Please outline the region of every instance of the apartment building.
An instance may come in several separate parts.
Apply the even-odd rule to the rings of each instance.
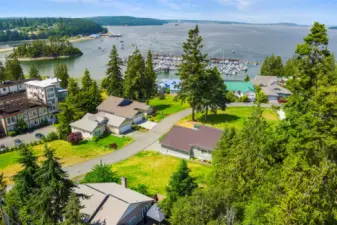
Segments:
[[[58,112],[59,93],[62,93],[62,97],[65,97],[66,90],[60,88],[59,84],[60,80],[53,78],[52,79],[40,80],[25,80],[21,81],[4,83],[0,85],[0,89],[7,88],[8,92],[0,95],[0,133],[3,135],[7,135],[9,131],[14,131],[17,123],[22,118],[26,123],[28,127],[34,127],[39,126],[42,122],[47,121],[48,123],[52,123],[56,122],[56,116]],[[7,86],[11,83],[13,86]]]

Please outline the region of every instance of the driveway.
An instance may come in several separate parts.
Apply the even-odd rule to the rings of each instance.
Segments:
[[[158,124],[156,123],[148,120],[146,121],[145,121],[139,124],[138,125],[148,130],[150,130],[156,126]]]
[[[181,119],[191,114],[191,109],[187,109],[185,110],[169,116],[160,122],[151,130],[145,133],[138,132],[135,137],[135,141],[129,145],[119,150],[103,156],[81,163],[77,164],[73,166],[67,167],[65,169],[68,173],[70,178],[82,175],[90,171],[92,167],[101,162],[107,164],[112,164],[126,159],[142,151],[143,150],[147,149],[159,139],[163,135],[170,130],[173,125]]]
[[[15,145],[14,140],[19,139],[24,143],[27,144],[38,140],[35,136],[36,133],[40,133],[44,135],[45,136],[50,133],[56,131],[56,128],[53,126],[48,126],[36,130],[30,133],[25,133],[27,134],[20,135],[13,137],[7,137],[0,139],[0,144],[4,144],[7,147],[11,147]]]

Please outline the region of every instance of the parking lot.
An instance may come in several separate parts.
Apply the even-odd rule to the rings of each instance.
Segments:
[[[56,131],[56,128],[53,126],[49,126],[47,127],[41,128],[34,131],[30,133],[27,133],[22,135],[18,135],[14,137],[7,137],[0,139],[0,145],[5,145],[5,147],[11,147],[15,145],[15,142],[13,142],[17,139],[21,140],[25,144],[33,142],[38,140],[35,136],[36,133],[40,133],[45,136],[49,134],[51,132]]]

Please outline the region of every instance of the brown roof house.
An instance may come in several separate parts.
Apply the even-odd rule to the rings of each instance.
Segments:
[[[187,128],[178,126],[174,126],[161,141],[160,143],[162,147],[162,153],[171,155],[186,159],[193,158],[197,158],[203,160],[211,161],[212,157],[212,152],[222,135],[222,131],[218,129],[210,127],[198,125],[195,125],[194,129]]]
[[[110,96],[100,104],[97,108],[98,112],[103,112],[109,114],[115,115],[133,120],[133,123],[137,124],[143,121],[144,116],[152,114],[152,107],[144,103],[113,96]]]
[[[95,183],[78,185],[76,193],[89,196],[89,199],[82,199],[81,203],[84,207],[81,211],[85,216],[85,222],[94,225],[134,225],[138,224],[145,219],[147,211],[150,209],[154,201],[153,199],[137,192],[127,188],[126,183],[126,178],[122,177],[122,185],[114,183]]]

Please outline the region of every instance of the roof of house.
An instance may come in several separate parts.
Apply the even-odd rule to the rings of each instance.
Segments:
[[[135,116],[142,110],[144,111],[148,110],[151,106],[147,105],[147,104],[122,98],[117,97],[113,96],[108,96],[108,98],[101,103],[97,108],[99,111],[103,111],[109,113],[119,116],[132,119]]]
[[[192,129],[179,126],[174,126],[165,136],[160,143],[166,146],[174,148],[179,150],[186,151],[190,152],[192,146],[204,148],[209,150],[213,150],[216,146],[217,143],[221,137],[222,131],[218,129],[210,127],[205,126],[201,126],[197,129]]]
[[[249,91],[255,92],[254,86],[253,86],[252,82],[238,81],[225,81],[226,86],[226,90],[231,91],[240,91],[242,93],[247,93]]]
[[[25,80],[11,81],[4,81],[0,83],[0,88],[8,87],[10,86],[22,84],[26,82],[32,81],[37,79],[23,79]]]
[[[78,185],[78,187],[75,191],[80,194],[84,194],[91,197],[88,199],[82,199],[81,204],[85,207],[80,211],[88,216],[88,222],[101,222],[105,221],[105,224],[117,224],[131,205],[136,203],[149,202],[153,201],[153,199],[146,196],[130,189],[125,188],[121,185],[114,183],[94,183],[92,184],[84,184]]]
[[[147,213],[147,216],[158,222],[162,222],[165,218],[165,216],[157,204],[158,203],[154,203]]]
[[[39,87],[44,87],[42,88],[54,85],[57,83],[61,82],[61,80],[57,78],[47,78],[49,79],[41,80],[34,80],[26,82],[24,83],[26,84]]]
[[[276,84],[278,80],[277,76],[256,76],[252,81],[254,85],[267,86],[274,84]]]
[[[273,96],[286,95],[291,95],[291,92],[287,89],[279,85],[276,84],[268,86],[267,87],[263,86],[262,85],[261,89],[265,95]]]
[[[7,117],[12,115],[15,114],[23,113],[24,111],[29,110],[35,108],[43,107],[47,107],[44,103],[40,102],[36,102],[29,100],[25,97],[23,98],[17,99],[14,101],[9,101],[5,103],[0,105],[0,117]]]
[[[83,117],[83,118],[74,122],[69,125],[72,127],[77,128],[85,131],[92,132],[102,123],[104,119],[102,118],[95,117],[95,115],[88,113]]]
[[[114,115],[107,113],[102,112],[98,112],[97,115],[101,117],[104,117],[108,119],[108,123],[107,124],[114,127],[119,127],[128,119],[120,116]]]

